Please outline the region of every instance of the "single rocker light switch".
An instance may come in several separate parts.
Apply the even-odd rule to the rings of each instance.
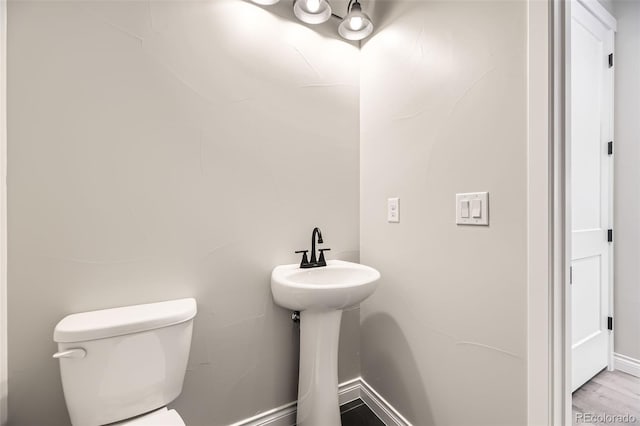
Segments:
[[[400,222],[399,215],[399,198],[389,198],[388,200],[387,219],[389,223],[398,223]]]
[[[482,201],[478,199],[475,199],[471,201],[472,209],[472,215],[471,213],[472,218],[477,219],[482,218],[481,213]]]
[[[461,218],[469,218],[470,216],[470,204],[468,200],[463,200],[462,199],[460,209],[461,207]]]

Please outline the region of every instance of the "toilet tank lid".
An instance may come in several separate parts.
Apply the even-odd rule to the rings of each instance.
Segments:
[[[178,324],[193,319],[197,312],[196,301],[192,298],[173,300],[162,302],[114,308],[68,315],[57,324],[54,331],[54,341],[60,343],[67,343],[93,340],[112,337],[150,330]]]

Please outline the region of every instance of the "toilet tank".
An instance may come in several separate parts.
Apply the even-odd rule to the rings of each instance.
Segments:
[[[188,298],[163,302],[101,310],[70,315],[61,320],[55,328],[54,339],[58,344],[58,353],[53,356],[59,358],[62,383],[67,407],[74,426],[89,426],[102,425],[130,418],[163,407],[175,399],[181,392],[191,343],[193,319],[197,311],[195,299]]]

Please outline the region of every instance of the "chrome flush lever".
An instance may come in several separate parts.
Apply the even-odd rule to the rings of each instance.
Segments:
[[[85,358],[87,353],[85,349],[79,348],[74,348],[64,351],[58,352],[54,354],[53,353],[53,358],[59,359],[61,358],[65,358],[80,359]]]

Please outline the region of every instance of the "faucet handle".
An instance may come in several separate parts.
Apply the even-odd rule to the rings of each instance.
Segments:
[[[301,263],[301,268],[303,264],[309,264],[307,256],[308,250],[302,250],[300,251],[295,251],[296,254],[298,254],[302,253],[303,255]]]
[[[328,248],[323,248],[325,249],[319,249],[320,254],[318,262],[322,264],[323,262],[326,266],[325,256],[324,258],[324,253],[325,251],[329,251],[332,249]]]

